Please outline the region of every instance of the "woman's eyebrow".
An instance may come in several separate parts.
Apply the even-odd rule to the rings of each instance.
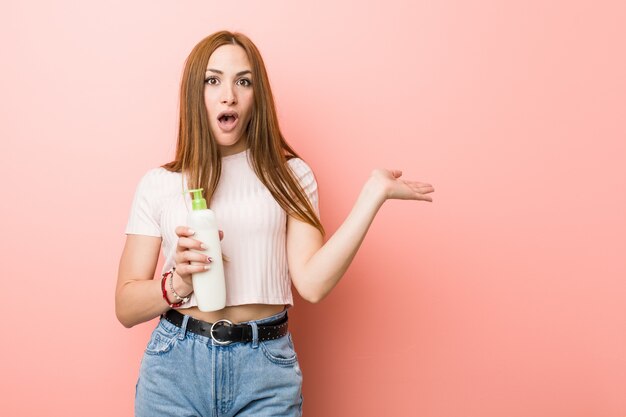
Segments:
[[[206,70],[206,72],[210,72],[208,71],[222,75],[223,73],[224,72],[216,69],[210,69],[210,68]],[[249,70],[245,70],[237,73],[236,76],[239,76],[250,73],[251,75],[251,71]]]

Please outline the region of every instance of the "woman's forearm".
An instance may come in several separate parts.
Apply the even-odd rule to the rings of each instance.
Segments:
[[[378,188],[368,181],[364,186],[358,198],[349,215],[333,235],[309,260],[304,267],[304,275],[309,301],[317,302],[324,298],[336,285],[347,270],[360,246],[375,216],[386,199]]]
[[[148,321],[160,315],[170,309],[169,305],[163,300],[161,285],[161,277],[151,280],[133,280],[129,281],[120,288],[119,293],[116,298],[116,312],[118,319],[125,327],[129,328],[137,324]],[[178,294],[187,295],[191,290],[181,281],[183,280],[174,272],[174,289]],[[168,299],[172,302],[177,302],[170,288],[169,279],[166,280],[166,288]]]

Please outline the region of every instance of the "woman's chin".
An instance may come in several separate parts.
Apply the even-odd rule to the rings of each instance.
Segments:
[[[222,156],[225,156],[231,154],[240,152],[245,150],[246,146],[244,140],[217,140],[217,143],[220,149]]]

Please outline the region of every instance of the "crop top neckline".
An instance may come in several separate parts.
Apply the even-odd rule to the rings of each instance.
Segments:
[[[225,156],[222,156],[222,161],[227,161],[240,158],[247,155],[249,151],[249,148],[246,148],[246,149],[240,152],[233,154]]]

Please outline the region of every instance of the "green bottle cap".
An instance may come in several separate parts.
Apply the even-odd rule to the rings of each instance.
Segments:
[[[202,197],[202,193],[203,189],[201,188],[199,189],[188,190],[188,192],[191,192],[193,196],[192,199],[192,209],[195,210],[200,210],[207,209],[207,207],[206,200]]]

